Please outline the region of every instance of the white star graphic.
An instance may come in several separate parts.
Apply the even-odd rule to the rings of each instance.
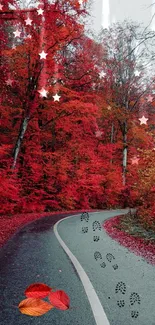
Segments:
[[[139,158],[135,156],[134,158],[133,156],[132,160],[131,158],[132,164],[137,164],[138,165]]]
[[[40,54],[39,52],[40,58],[41,59],[46,59],[47,53],[44,52],[44,49]]]
[[[13,32],[15,37],[20,37],[21,32],[19,30],[15,30],[17,31]]]
[[[47,97],[47,95],[48,91],[47,91],[43,88],[39,91],[38,92],[40,93],[41,97]]]
[[[4,5],[0,4],[0,10],[2,10],[3,6]]]
[[[16,49],[15,43],[12,47],[12,49]]]
[[[26,23],[26,25],[31,25],[32,20],[28,17],[25,21]]]
[[[101,78],[105,77],[106,73],[103,71],[102,70],[99,74],[99,78],[101,79]]]
[[[148,118],[145,118],[144,114],[142,117],[143,118],[139,118],[140,122],[140,125],[144,124],[148,124],[147,123]]]
[[[148,103],[149,102],[152,102],[153,98],[150,94],[147,98]]]
[[[59,98],[62,97],[57,94],[51,97],[55,98],[54,99],[54,101],[59,101]]]
[[[81,6],[83,4],[83,0],[80,0],[78,1]]]
[[[32,37],[29,33],[27,36],[28,39],[31,39]]]
[[[37,10],[38,15],[43,15],[44,10],[42,10],[41,8]]]
[[[6,84],[12,86],[13,80],[12,80],[9,78],[6,82]]]
[[[98,130],[98,131],[95,132],[96,137],[101,137],[103,132],[102,132]]]
[[[135,76],[139,76],[140,74],[141,73],[137,70],[134,72]]]

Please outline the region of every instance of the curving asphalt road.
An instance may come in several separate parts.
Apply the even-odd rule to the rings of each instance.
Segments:
[[[124,210],[112,210],[93,213],[85,214],[81,220],[81,214],[66,218],[66,214],[61,222],[57,223],[62,216],[48,217],[34,222],[25,227],[10,240],[0,252],[0,324],[5,325],[36,325],[40,324],[49,325],[101,325],[129,325],[133,324],[138,325],[155,325],[155,310],[154,306],[155,298],[155,271],[154,266],[149,265],[144,259],[133,254],[113,240],[107,235],[101,227],[102,222],[108,218],[121,214],[124,214]],[[40,317],[31,317],[20,313],[17,307],[20,301],[26,297],[23,294],[27,286],[36,282],[42,282],[67,292],[71,300],[71,309],[64,311],[53,309],[46,314]]]

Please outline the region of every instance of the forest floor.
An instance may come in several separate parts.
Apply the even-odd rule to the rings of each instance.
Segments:
[[[120,215],[122,216],[117,216],[109,219],[104,222],[103,227],[110,237],[118,242],[123,246],[124,246],[137,255],[145,258],[148,263],[155,265],[155,232],[147,231],[137,224],[133,216],[128,215],[128,219],[126,215]],[[71,214],[76,212],[81,214],[85,210],[75,211],[71,211],[47,212],[37,213],[19,214],[11,216],[0,216],[0,248],[9,240],[12,235],[25,225],[31,222],[41,218],[58,214],[59,215],[69,213]],[[96,212],[93,210],[86,210],[89,212]]]
[[[128,216],[126,215],[122,215],[111,218],[105,221],[102,226],[106,232],[110,237],[118,242],[123,246],[124,246],[137,255],[142,257],[150,264],[155,265],[155,232],[154,232],[150,230],[146,231],[139,223],[138,225],[136,218],[134,218],[134,214],[132,215],[128,214]]]

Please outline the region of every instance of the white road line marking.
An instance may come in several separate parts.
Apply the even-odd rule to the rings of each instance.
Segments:
[[[60,244],[69,257],[72,262],[78,273],[85,290],[86,293],[96,322],[96,325],[110,325],[110,324],[105,313],[100,301],[97,295],[93,286],[86,273],[79,262],[69,249],[62,239],[58,233],[57,228],[58,224],[66,219],[72,218],[75,217],[75,214],[74,216],[70,216],[60,220],[54,225],[54,232]],[[80,214],[76,215],[76,216],[80,216],[78,215]]]

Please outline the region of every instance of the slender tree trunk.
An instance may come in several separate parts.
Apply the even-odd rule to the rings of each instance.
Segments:
[[[126,177],[127,161],[127,124],[128,123],[124,122],[123,142],[123,147],[124,145],[123,150],[123,185],[126,185]]]
[[[112,144],[113,142],[114,144],[114,122],[112,122],[111,131],[111,140],[110,138]],[[111,164],[113,163],[113,159],[110,160]]]
[[[22,119],[20,130],[19,133],[15,146],[13,154],[13,163],[12,168],[13,170],[16,166],[16,164],[19,153],[21,146],[21,144],[23,140],[23,138],[27,128],[29,120],[29,117],[24,117],[23,121]]]
[[[111,134],[111,143],[114,143],[114,123],[112,121]]]

